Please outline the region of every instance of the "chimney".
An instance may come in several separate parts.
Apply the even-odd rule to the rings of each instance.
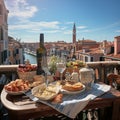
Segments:
[[[114,38],[114,55],[116,55],[120,53],[120,36],[118,36]]]
[[[106,48],[107,42],[107,40],[104,40],[103,43],[103,48]]]

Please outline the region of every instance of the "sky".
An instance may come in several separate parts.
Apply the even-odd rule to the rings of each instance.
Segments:
[[[8,34],[16,39],[20,39],[22,43],[23,42],[39,42],[39,37],[40,33],[44,33],[44,41],[47,42],[62,41],[60,40],[67,42],[72,42],[72,35],[73,25],[75,22],[76,28],[76,40],[89,39],[97,41],[104,41],[102,40],[114,41],[114,37],[119,36],[120,36],[120,0],[5,0],[5,4],[8,10],[9,10],[8,19]]]

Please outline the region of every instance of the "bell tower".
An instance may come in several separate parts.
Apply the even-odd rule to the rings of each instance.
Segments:
[[[73,29],[73,43],[76,43],[76,27],[74,22]]]

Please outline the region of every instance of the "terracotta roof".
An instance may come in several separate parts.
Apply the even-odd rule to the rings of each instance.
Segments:
[[[98,48],[92,48],[90,49],[88,50],[90,51],[86,51],[85,54],[93,54],[91,55],[98,54],[103,54],[103,52]],[[76,52],[78,53],[83,53],[83,50],[79,50],[79,51]]]
[[[116,36],[115,38],[120,38],[120,36]]]
[[[87,39],[83,40],[79,40],[77,41],[89,42],[97,42],[94,40]]]
[[[120,54],[114,55],[115,54],[110,54],[105,56],[116,58],[120,58]]]

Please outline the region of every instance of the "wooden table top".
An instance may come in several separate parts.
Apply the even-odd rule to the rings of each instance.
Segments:
[[[30,119],[31,118],[35,118],[43,116],[47,116],[51,115],[60,114],[60,113],[51,107],[47,105],[40,103],[40,102],[38,103],[31,101],[27,96],[23,95],[10,95],[3,89],[1,93],[1,100],[2,104],[6,107],[9,114],[10,120],[13,120],[17,118],[17,120],[20,120],[24,118],[24,120]],[[113,109],[112,116],[112,120],[118,119],[120,112],[119,114],[120,100],[120,91],[116,90],[112,88],[111,89],[111,90],[98,97],[93,100],[92,99],[84,109],[85,110],[98,108],[102,108],[111,107]]]
[[[9,95],[5,90],[4,88],[1,93],[1,101],[6,108],[10,110],[17,111],[26,110],[41,109],[52,108],[48,106],[41,103],[36,103],[32,101],[28,98],[26,97],[28,96],[22,95]],[[101,102],[106,100],[108,103],[108,100],[111,101],[115,99],[120,99],[120,92],[114,89],[111,89],[110,91],[106,93],[101,96],[98,97],[93,100],[91,100],[89,104],[88,105],[88,106],[93,103],[97,102]]]

